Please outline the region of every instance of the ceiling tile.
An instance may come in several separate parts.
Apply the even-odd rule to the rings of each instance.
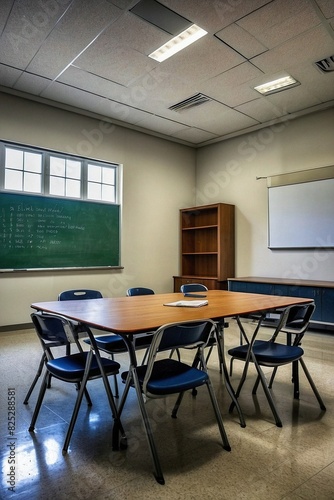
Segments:
[[[245,1],[219,0],[181,0],[163,0],[163,3],[170,8],[178,12],[212,34],[251,12],[270,2],[272,0],[249,0]]]
[[[157,132],[169,135],[178,133],[180,131],[185,128],[184,124],[180,123],[176,121],[167,120],[161,117],[157,116],[147,116],[147,117],[137,122],[136,124],[144,128],[153,128]]]
[[[333,40],[328,33],[321,25],[304,33],[293,39],[283,43],[279,46],[271,50],[252,59],[252,63],[265,73],[271,73],[279,71],[288,67],[290,68],[303,62],[310,64],[333,53]]]
[[[11,67],[6,65],[0,64],[0,85],[6,86],[8,87],[12,87],[16,84],[15,83],[19,77],[22,73],[22,71]]]
[[[229,108],[215,101],[213,101],[176,113],[180,116],[179,120],[186,124],[203,129],[214,134],[219,135],[234,131],[239,127],[244,128],[258,124],[255,120]]]
[[[51,82],[51,80],[46,79],[37,75],[34,75],[24,72],[17,81],[13,87],[17,90],[21,90],[38,96],[44,91]]]
[[[195,144],[202,143],[217,138],[217,135],[197,128],[192,127],[188,127],[180,131],[176,134],[171,134],[171,136],[173,136],[179,139]]]
[[[248,59],[253,57],[266,51],[267,47],[261,43],[252,35],[237,24],[234,23],[216,33],[216,36],[225,43]]]
[[[258,121],[258,122],[263,123],[271,121],[273,119],[282,117],[286,114],[284,109],[275,105],[271,102],[265,97],[261,97],[259,98],[236,107],[235,109]]]
[[[81,52],[85,50],[102,31],[120,15],[121,11],[116,7],[106,2],[100,3],[91,2],[88,0],[84,0],[80,2],[73,2],[65,16],[59,21],[28,66],[27,70],[33,73],[38,73],[46,77],[53,79],[57,77],[68,65],[76,60]]]
[[[324,16],[328,19],[332,17],[334,17],[334,2],[331,0],[315,0]]]
[[[305,89],[299,89],[295,92],[296,87],[288,90],[289,91],[280,92],[276,94],[268,95],[267,98],[271,103],[285,111],[284,114],[290,114],[302,109],[305,109],[307,105],[312,106],[316,106],[322,102],[314,95]]]
[[[293,38],[299,34],[319,24],[320,20],[307,0],[294,0],[292,3],[291,0],[276,0],[238,21],[237,24],[252,35],[268,48],[273,48],[285,41]]]
[[[260,70],[251,64],[247,62],[235,67],[225,72],[214,78],[202,83],[199,88],[201,92],[231,107],[237,106],[243,103],[257,98],[258,94],[252,87],[250,83],[255,78],[262,78],[263,74]]]
[[[9,65],[24,69],[28,66],[31,60],[51,31],[55,24],[63,14],[66,9],[66,5],[61,6],[57,3],[55,8],[47,15],[42,6],[37,3],[33,0],[27,0],[24,2],[14,2],[10,13],[10,17],[6,20],[4,31],[1,32],[0,45],[1,61]],[[1,8],[0,14],[5,9],[6,3]]]
[[[196,42],[174,56],[161,63],[161,71],[171,74],[176,74],[185,81],[191,83],[195,81],[200,82],[213,77],[245,61],[243,57],[223,43],[214,38],[205,36]]]
[[[100,96],[116,100],[126,100],[129,93],[128,89],[124,86],[86,71],[74,66],[70,66],[60,77],[57,81],[61,82],[76,88],[80,88],[84,90]]]

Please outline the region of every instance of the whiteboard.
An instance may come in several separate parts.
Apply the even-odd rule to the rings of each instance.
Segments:
[[[268,247],[272,249],[297,248],[334,248],[334,178],[316,181],[272,187],[268,188]]]

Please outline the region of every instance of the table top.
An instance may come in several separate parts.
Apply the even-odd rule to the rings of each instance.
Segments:
[[[208,305],[200,307],[170,307],[163,305],[170,302],[196,300],[192,298],[187,298],[181,293],[174,293],[99,299],[45,302],[33,303],[31,307],[37,310],[62,315],[70,319],[84,323],[91,327],[122,334],[153,330],[167,323],[207,319],[214,320],[253,313],[272,310],[296,304],[312,303],[312,299],[270,295],[224,291],[220,290],[210,290],[206,292]]]

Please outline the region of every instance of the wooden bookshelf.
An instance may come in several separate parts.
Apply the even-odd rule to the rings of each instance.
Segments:
[[[210,289],[227,289],[227,278],[234,277],[235,268],[234,247],[234,205],[219,203],[217,204],[188,208],[180,210],[180,233],[181,253],[180,260],[181,272],[180,276],[174,276],[174,291],[179,291],[181,284],[199,282],[206,285]]]

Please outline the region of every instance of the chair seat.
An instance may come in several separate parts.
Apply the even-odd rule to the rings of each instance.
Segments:
[[[123,339],[120,335],[112,334],[114,335],[106,335],[95,337],[98,349],[108,352],[119,353],[127,352],[127,348],[125,343]],[[84,342],[88,344],[92,344],[91,343],[90,339],[84,339]]]
[[[208,379],[207,373],[170,358],[167,359],[159,360],[155,362],[151,376],[147,385],[147,392],[156,395],[176,394],[204,384]],[[147,367],[146,365],[136,367],[140,384],[142,385],[143,383]],[[128,372],[121,373],[121,377],[124,382],[127,378]]]
[[[47,367],[50,373],[57,378],[65,381],[80,382],[83,378],[85,369],[86,361],[88,354],[87,352],[82,352],[68,356],[60,357],[47,362]],[[111,375],[119,373],[120,364],[107,358],[101,358],[101,359],[106,375]],[[89,379],[101,376],[100,370],[94,355],[93,357],[89,375]]]
[[[273,342],[258,340],[254,342],[253,351],[259,364],[267,366],[273,366],[290,363],[297,360],[303,356],[304,352],[302,348],[298,346],[291,346]],[[244,344],[228,350],[228,354],[235,358],[246,359],[248,348],[248,344]]]

